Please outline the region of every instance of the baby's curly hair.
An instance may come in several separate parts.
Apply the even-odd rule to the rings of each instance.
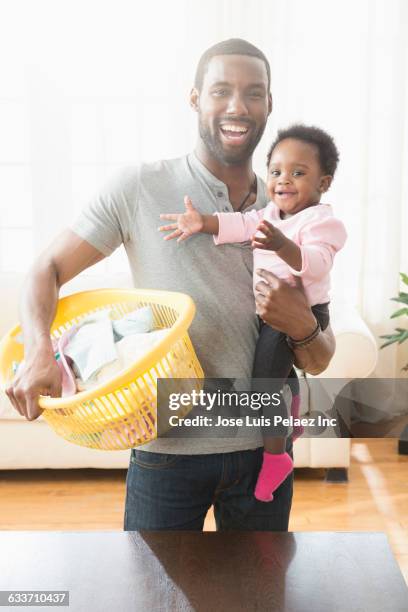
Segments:
[[[303,124],[295,124],[285,129],[279,130],[276,138],[269,149],[267,157],[267,166],[269,167],[270,160],[273,152],[277,145],[286,138],[295,139],[315,146],[318,150],[319,162],[323,173],[333,177],[335,173],[339,159],[339,152],[332,137],[326,131],[314,126],[307,126]]]

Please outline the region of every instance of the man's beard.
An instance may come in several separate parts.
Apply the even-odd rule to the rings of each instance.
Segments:
[[[209,125],[204,123],[199,114],[199,133],[202,140],[213,157],[218,161],[226,165],[239,165],[247,161],[252,155],[262,136],[265,129],[266,125],[260,126],[257,130],[254,122],[248,125],[253,130],[251,137],[243,147],[236,147],[236,150],[228,151],[224,149],[219,130],[219,123],[215,124],[214,135],[211,131]]]

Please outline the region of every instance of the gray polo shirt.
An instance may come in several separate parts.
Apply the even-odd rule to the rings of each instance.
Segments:
[[[189,294],[196,304],[197,312],[189,333],[206,377],[250,379],[258,331],[252,286],[252,252],[249,244],[214,245],[212,236],[201,234],[179,244],[175,240],[166,242],[156,228],[163,223],[158,217],[163,212],[184,212],[183,196],[189,195],[197,208],[204,214],[233,211],[226,185],[210,173],[193,153],[182,158],[160,161],[122,169],[87,206],[70,229],[107,256],[123,243],[126,250],[135,287],[179,291]],[[263,445],[259,429],[243,429],[236,438],[159,439],[143,446],[142,450],[167,453],[198,454],[225,452],[254,448]],[[257,200],[251,208],[263,208],[267,202],[265,184],[257,177]]]

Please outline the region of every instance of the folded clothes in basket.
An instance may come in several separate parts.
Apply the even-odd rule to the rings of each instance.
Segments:
[[[56,359],[61,372],[62,380],[62,397],[72,396],[76,393],[93,387],[111,378],[149,352],[167,333],[168,329],[153,330],[154,319],[151,307],[147,306],[135,310],[126,314],[121,319],[111,319],[112,311],[108,309],[101,310],[86,317],[79,324],[74,325],[63,333],[59,338],[52,341]]]
[[[167,333],[169,329],[163,329],[144,333],[135,333],[125,337],[114,345],[115,353],[116,351],[115,359],[107,363],[94,373],[91,377],[86,380],[80,377],[76,377],[76,384],[78,391],[88,389],[100,383],[113,377],[119,372],[129,366],[150,351]]]
[[[140,358],[153,348],[163,337],[167,333],[167,329],[153,331],[154,322],[152,309],[148,306],[128,313],[119,319],[111,319],[111,310],[103,310],[84,318],[72,333],[70,329],[66,333],[69,337],[68,342],[64,342],[64,335],[59,340],[59,346],[63,343],[63,356],[69,359],[70,372],[67,373],[67,378],[71,375],[71,382],[63,387],[63,397],[72,393],[72,381],[75,385],[75,392],[88,389],[114,376]]]

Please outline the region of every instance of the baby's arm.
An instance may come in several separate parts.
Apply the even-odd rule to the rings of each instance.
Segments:
[[[255,234],[252,240],[252,247],[255,248],[275,251],[277,255],[293,269],[299,271],[302,269],[302,255],[301,250],[298,245],[288,238],[278,229],[269,222],[264,219],[257,228],[257,232],[261,232],[265,237],[262,237]]]
[[[177,238],[177,242],[183,241],[197,233],[204,233],[217,235],[219,231],[219,222],[217,216],[209,215],[202,215],[199,211],[195,209],[189,197],[185,195],[184,199],[185,209],[185,213],[165,214],[160,214],[160,219],[176,221],[171,224],[159,227],[159,231],[172,231],[170,235],[165,236],[164,240],[169,240]]]
[[[159,227],[159,231],[171,231],[172,233],[166,236],[165,240],[177,238],[177,242],[183,241],[197,233],[205,233],[214,235],[214,241],[216,245],[230,243],[245,242],[251,239],[259,223],[263,216],[263,210],[253,210],[243,214],[239,212],[217,213],[213,215],[202,215],[199,211],[195,209],[189,197],[185,195],[184,202],[186,210],[185,213],[168,214],[161,214],[159,218],[174,221],[174,223],[165,226]]]
[[[315,220],[303,227],[299,234],[299,246],[287,237],[270,223],[264,220],[257,228],[265,237],[259,237],[255,235],[252,241],[253,248],[274,250],[278,256],[290,266],[294,275],[302,276],[306,274],[309,278],[320,279],[330,272],[334,256],[344,245],[347,236],[343,223],[332,216]]]
[[[342,249],[347,238],[347,234],[343,223],[338,219],[332,216],[328,216],[320,219],[317,219],[303,227],[299,234],[299,239],[302,264],[300,270],[292,270],[293,274],[308,278],[311,280],[318,280],[329,274],[333,264],[334,257],[338,251]]]

